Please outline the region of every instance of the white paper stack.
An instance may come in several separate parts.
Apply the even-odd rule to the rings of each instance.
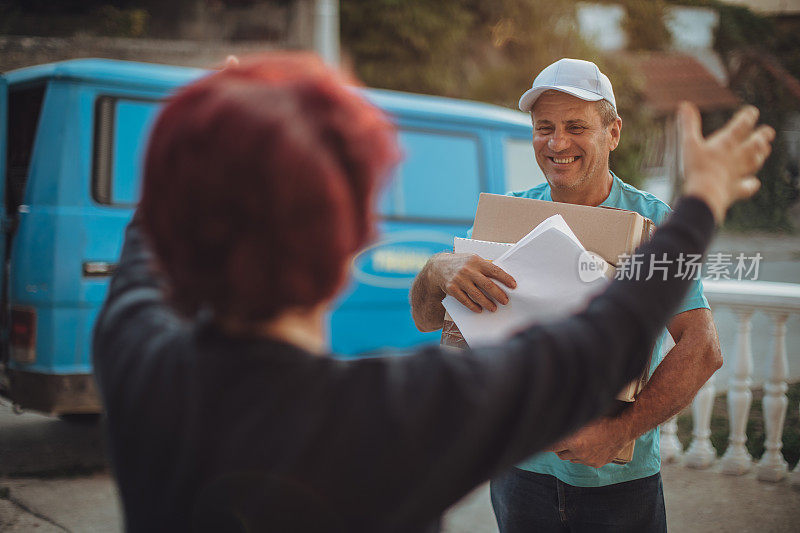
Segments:
[[[608,266],[603,260],[586,250],[560,215],[554,215],[544,221],[514,245],[456,238],[453,249],[457,253],[473,253],[492,261],[515,279],[517,283],[516,289],[504,288],[509,297],[508,305],[499,305],[496,312],[484,311],[479,313],[472,312],[450,295],[441,302],[471,347],[500,342],[529,325],[558,319],[583,309],[590,299],[604,288],[608,282],[607,271]]]

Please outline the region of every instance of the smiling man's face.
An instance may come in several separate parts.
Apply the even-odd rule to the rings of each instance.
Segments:
[[[548,90],[537,99],[532,110],[533,128],[533,144],[536,160],[550,185],[554,198],[586,200],[591,206],[595,197],[602,196],[596,205],[603,201],[609,192],[611,180],[608,163],[609,153],[618,146],[622,121],[618,118],[607,127],[603,126],[596,102],[585,101],[562,92]]]

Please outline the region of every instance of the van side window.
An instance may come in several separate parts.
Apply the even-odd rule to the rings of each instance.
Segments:
[[[160,107],[159,101],[102,96],[97,99],[95,107],[95,129],[92,183],[92,196],[99,204],[126,207],[135,204],[138,199],[144,153],[147,145],[147,136]]]
[[[535,159],[531,138],[520,139],[512,138],[506,138],[504,142],[504,157],[506,180],[505,191],[521,191],[526,190],[546,181],[542,172]]]
[[[474,215],[480,191],[483,190],[482,175],[482,160],[477,136],[422,130],[400,129],[399,138],[404,157],[392,180],[388,185],[380,202],[380,211],[383,216],[392,219],[438,219],[463,222],[470,222]]]
[[[23,198],[26,184],[28,177],[32,151],[45,92],[45,85],[10,90],[8,100],[8,120],[6,202],[6,209],[8,213],[15,213]]]

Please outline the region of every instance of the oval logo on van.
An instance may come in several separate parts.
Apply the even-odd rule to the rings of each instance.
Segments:
[[[352,264],[353,278],[360,283],[377,287],[393,289],[409,289],[416,275],[425,264],[430,256],[446,250],[452,250],[453,238],[450,234],[436,232],[416,231],[399,231],[388,235],[359,252],[354,258]]]

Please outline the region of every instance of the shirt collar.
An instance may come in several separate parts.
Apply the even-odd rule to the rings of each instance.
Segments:
[[[606,199],[598,205],[605,206],[616,207],[619,203],[620,198],[621,194],[621,180],[614,173],[610,171],[612,178],[612,182],[611,189]]]

